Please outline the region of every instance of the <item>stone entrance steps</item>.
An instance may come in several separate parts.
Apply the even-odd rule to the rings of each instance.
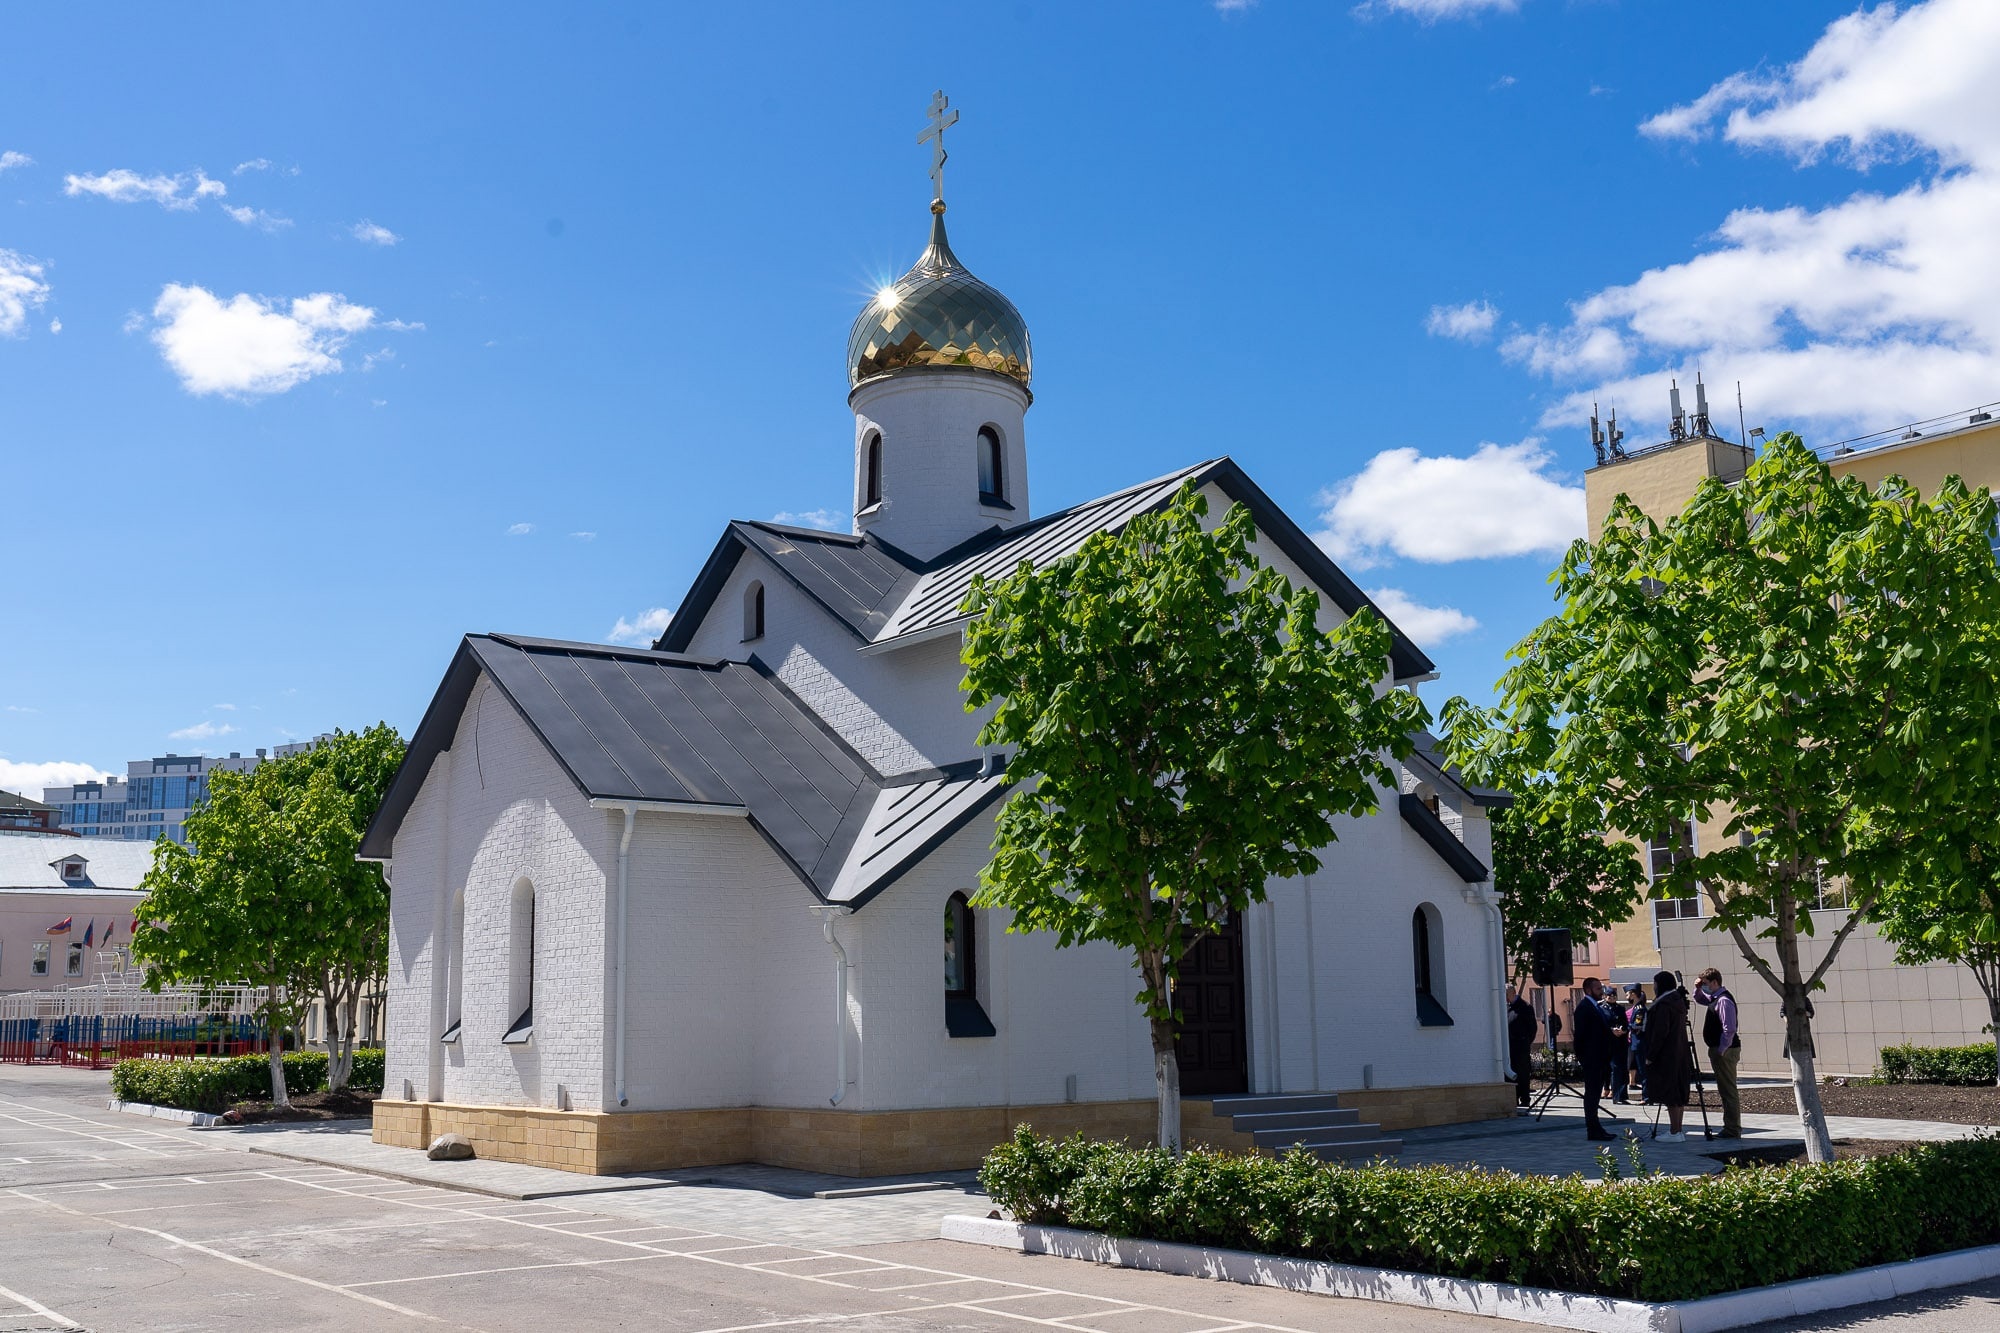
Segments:
[[[1277,1152],[1299,1145],[1323,1160],[1365,1159],[1400,1154],[1402,1140],[1384,1135],[1378,1123],[1361,1122],[1359,1110],[1340,1107],[1338,1093],[1219,1096],[1210,1100],[1215,1116],[1228,1118],[1235,1132],[1250,1135],[1257,1147]]]

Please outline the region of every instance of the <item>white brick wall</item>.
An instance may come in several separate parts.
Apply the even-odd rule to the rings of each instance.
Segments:
[[[929,368],[881,377],[857,388],[849,397],[855,413],[855,531],[870,531],[922,560],[930,558],[992,526],[1009,527],[1027,520],[1030,513],[1023,417],[1030,401],[1024,387],[997,375],[975,369]],[[977,433],[983,425],[994,425],[1003,440],[1003,495],[1011,509],[980,504],[976,452]],[[865,441],[879,431],[882,441],[882,504],[865,512]]]

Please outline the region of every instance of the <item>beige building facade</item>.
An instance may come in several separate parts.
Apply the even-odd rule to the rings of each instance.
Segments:
[[[1955,1045],[1986,1041],[1987,1005],[1969,969],[1947,963],[1905,968],[1894,963],[1892,946],[1865,922],[1847,941],[1814,1001],[1818,1069],[1825,1074],[1868,1074],[1878,1066],[1881,1047],[1905,1043]],[[1783,1031],[1776,994],[1749,970],[1729,934],[1707,930],[1707,904],[1695,899],[1652,900],[1612,929],[1608,974],[1614,981],[1648,981],[1662,966],[1690,977],[1709,966],[1718,967],[1742,1007],[1743,1070],[1775,1072],[1784,1068]],[[1933,494],[1949,475],[2000,492],[2000,422],[1983,410],[1898,427],[1820,449],[1837,475],[1855,476],[1871,486],[1894,474]],[[1611,457],[1584,474],[1591,539],[1596,540],[1618,494],[1625,495],[1659,523],[1679,513],[1702,480],[1712,476],[1731,483],[1742,478],[1754,454],[1742,445],[1708,434]],[[1637,846],[1650,880],[1665,872],[1676,858],[1714,848],[1725,835],[1726,810]],[[1814,935],[1801,943],[1804,966],[1814,968],[1849,915],[1838,885],[1828,887],[1812,917]]]

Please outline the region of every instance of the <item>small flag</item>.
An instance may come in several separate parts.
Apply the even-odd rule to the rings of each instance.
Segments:
[[[107,947],[110,945],[115,929],[115,918],[107,923],[107,927],[104,939],[104,943]]]
[[[85,936],[84,943],[87,948],[94,947],[95,942],[94,927],[94,920],[93,918],[87,927]]]
[[[52,936],[69,934],[73,926],[73,917],[65,917],[62,921],[49,928],[46,933]]]

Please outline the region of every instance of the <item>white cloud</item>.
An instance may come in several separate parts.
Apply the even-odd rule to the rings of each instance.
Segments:
[[[830,509],[820,508],[810,511],[782,511],[773,515],[770,521],[774,523],[815,528],[830,531],[841,531],[848,525],[848,520]]]
[[[567,534],[571,539],[582,541],[593,541],[597,538],[597,533],[593,531],[574,531]]]
[[[506,536],[523,536],[531,534],[535,531],[535,524],[528,522],[518,522],[513,524],[506,529]]]
[[[631,621],[621,616],[606,637],[608,642],[633,646],[649,647],[666,630],[672,619],[673,612],[667,608],[654,607],[641,612]]]
[[[50,294],[51,288],[44,278],[45,266],[17,252],[0,247],[0,336],[17,336],[24,329],[28,314],[44,305]]]
[[[1519,0],[1367,0],[1356,7],[1355,12],[1365,17],[1384,12],[1397,12],[1409,14],[1427,22],[1471,17],[1488,12],[1513,12],[1519,7]]]
[[[363,219],[352,225],[349,231],[353,238],[364,243],[384,247],[394,246],[402,239],[399,235],[367,219]]]
[[[22,153],[12,150],[0,152],[0,173],[13,169],[33,165],[34,159]]]
[[[89,194],[120,203],[150,201],[172,210],[182,211],[195,208],[202,198],[226,196],[227,186],[208,177],[201,170],[173,175],[142,176],[132,170],[120,168],[99,175],[71,174],[65,176],[64,193],[70,196]]]
[[[291,219],[262,210],[241,206],[222,205],[223,211],[234,220],[243,226],[255,226],[266,231],[275,231],[294,225]]]
[[[1731,73],[1693,101],[1655,115],[1639,128],[1654,138],[1692,140],[1715,134],[1737,147],[1777,149],[1803,164],[1830,158],[1861,169],[1891,158],[1927,160],[1923,178],[1892,194],[1860,190],[1824,208],[1744,206],[1725,217],[1702,253],[1576,300],[1566,325],[1509,338],[1501,350],[1566,391],[1543,416],[1545,424],[1581,422],[1595,398],[1644,423],[1664,420],[1666,378],[1703,368],[1718,385],[1740,380],[1756,417],[1827,434],[1882,427],[2000,398],[2000,253],[1990,241],[2000,230],[2000,5],[1987,0],[1934,0],[1899,10],[1885,3],[1832,22],[1797,62],[1781,70]]]
[[[237,711],[237,706],[233,703],[219,703],[212,706],[212,711]]]
[[[385,347],[364,355],[361,368],[365,372],[370,372],[379,364],[394,360],[396,355],[392,348]]]
[[[50,322],[49,329],[52,334],[60,334],[63,327],[62,322],[59,317],[53,317]]]
[[[231,174],[239,176],[252,171],[269,171],[273,165],[269,159],[261,157],[236,164]]]
[[[179,740],[206,740],[233,733],[238,729],[230,724],[205,720],[190,726],[168,733],[168,739]]]
[[[37,714],[40,710],[36,708],[28,706],[10,704],[5,706],[5,711],[10,712],[24,714]]]
[[[1585,531],[1584,490],[1553,473],[1554,457],[1534,438],[1513,445],[1483,444],[1470,456],[1423,456],[1411,446],[1376,453],[1361,471],[1320,495],[1322,529],[1314,537],[1335,559],[1362,569],[1394,556],[1432,563],[1560,552]]]
[[[200,286],[166,285],[154,307],[151,338],[188,393],[242,397],[283,392],[312,377],[343,369],[338,353],[354,334],[376,323],[376,312],[333,293],[318,293],[283,304],[242,293],[224,300]]]
[[[1428,334],[1471,342],[1479,342],[1489,338],[1499,317],[1499,309],[1482,299],[1453,306],[1432,306],[1424,325]]]
[[[1258,0],[1212,0],[1213,6],[1217,11],[1224,13],[1235,13],[1244,11],[1256,4]]]
[[[72,786],[79,783],[107,780],[111,775],[107,770],[91,764],[65,761],[25,762],[0,759],[0,789],[40,801],[45,788]]]
[[[1382,612],[1401,630],[1420,643],[1437,643],[1479,628],[1479,622],[1471,616],[1452,607],[1434,607],[1417,602],[1401,589],[1385,587],[1368,591],[1368,595]]]

